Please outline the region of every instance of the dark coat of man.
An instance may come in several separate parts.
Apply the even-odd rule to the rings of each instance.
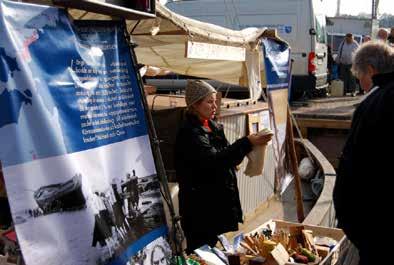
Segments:
[[[339,227],[343,228],[348,237],[360,251],[361,264],[378,264],[376,258],[381,257],[376,253],[388,253],[381,250],[384,244],[380,242],[392,227],[381,227],[379,223],[385,223],[389,218],[393,193],[392,179],[393,175],[394,127],[394,73],[373,75],[373,85],[379,87],[375,90],[371,90],[369,95],[361,103],[356,110],[353,117],[350,133],[342,153],[338,170],[334,191],[334,203]]]
[[[242,211],[239,196],[235,168],[252,149],[250,141],[245,137],[241,138],[231,145],[227,142],[222,126],[213,121],[209,121],[210,130],[204,127],[196,116],[187,113],[185,121],[178,133],[176,143],[175,152],[176,170],[180,188],[179,195],[179,204],[182,227],[187,239],[188,253],[205,244],[214,245],[217,240],[217,235],[230,231],[238,230],[238,222],[242,222]]]
[[[394,35],[391,34],[388,36],[388,40],[389,44],[394,44]]]

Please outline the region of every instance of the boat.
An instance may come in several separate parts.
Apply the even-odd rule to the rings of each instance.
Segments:
[[[324,155],[333,166],[337,168],[339,163],[339,159],[350,129],[352,116],[357,106],[361,101],[364,96],[348,97],[337,97],[331,96],[329,97],[305,101],[293,102],[292,111],[301,133],[304,138],[306,138],[316,146]]]
[[[34,198],[39,207],[43,212],[44,214],[56,212],[61,211],[73,211],[83,209],[86,205],[86,200],[83,194],[82,189],[82,178],[81,174],[76,174],[73,178],[65,182],[61,183],[54,184],[41,187],[34,192]]]

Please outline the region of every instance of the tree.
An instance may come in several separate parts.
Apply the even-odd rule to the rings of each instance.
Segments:
[[[394,27],[394,15],[385,13],[381,15],[379,19],[379,25],[380,27],[389,28]]]

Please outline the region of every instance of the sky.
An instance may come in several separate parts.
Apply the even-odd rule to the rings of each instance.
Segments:
[[[370,14],[372,9],[372,0],[341,0],[341,8],[340,10],[341,14],[345,14],[356,15],[362,12]],[[385,13],[388,13],[394,15],[394,0],[380,0],[378,12],[378,15]],[[334,16],[336,12],[337,0],[325,0],[328,6],[327,13],[328,16]]]

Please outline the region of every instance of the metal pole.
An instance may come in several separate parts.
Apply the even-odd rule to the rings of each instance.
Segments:
[[[376,11],[375,13],[376,9],[376,5],[375,7],[376,3],[375,0],[372,0],[372,3],[371,16],[372,19],[376,19]]]
[[[337,0],[337,5],[336,16],[340,16],[340,12],[341,0]]]

